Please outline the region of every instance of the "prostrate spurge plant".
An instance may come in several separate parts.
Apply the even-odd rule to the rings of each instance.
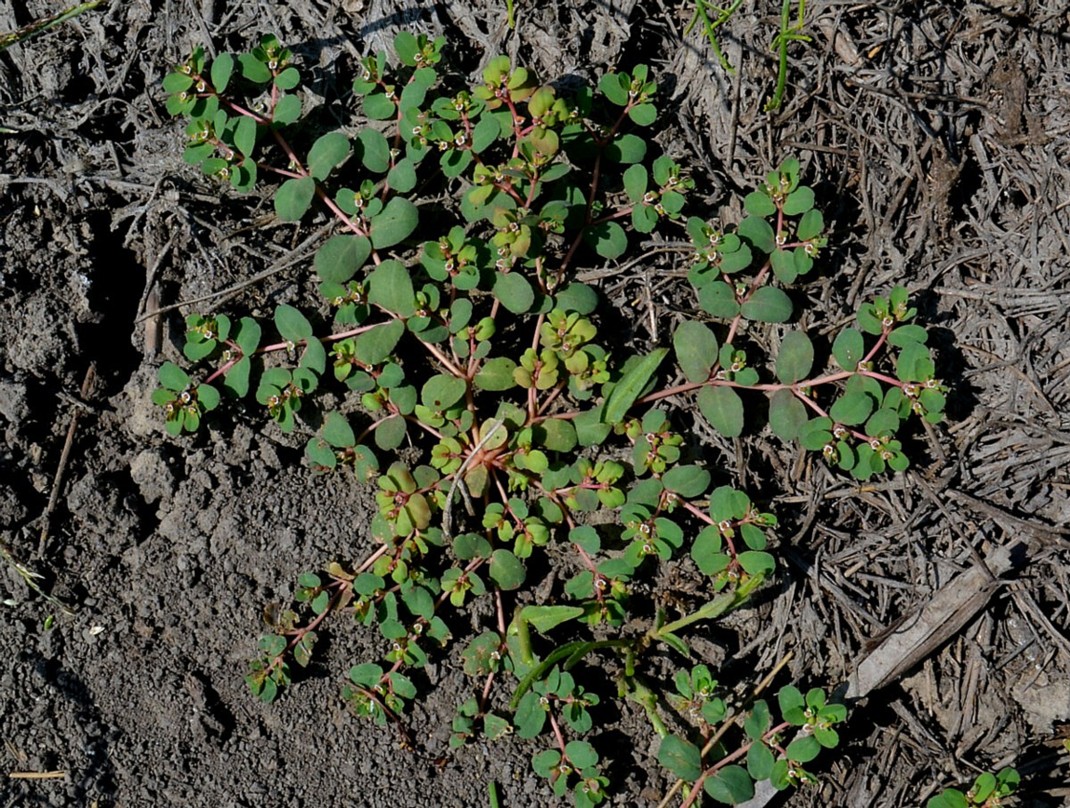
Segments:
[[[809,778],[802,765],[838,740],[831,726],[846,715],[819,691],[780,690],[778,724],[766,701],[744,702],[688,660],[687,628],[741,604],[775,568],[766,533],[777,523],[683,440],[698,417],[729,438],[762,426],[745,418],[744,400],[767,398],[771,431],[861,479],[908,464],[895,435],[913,414],[939,421],[944,400],[921,328],[902,288],[865,305],[831,344],[832,366],[825,368],[826,346],[801,330],[754,326],[792,320],[793,301],[781,287],[808,273],[825,242],[823,218],[790,159],[746,199],[747,216],[733,228],[682,215],[692,183],[669,155],[648,158],[656,86],[642,65],[564,97],[503,56],[489,61],[478,84],[466,89],[438,71],[443,42],[399,33],[396,68],[381,54],[364,60],[354,87],[369,125],[319,134],[302,117],[299,71],[273,36],[236,58],[224,53],[209,64],[200,49],[165,79],[169,111],[189,118],[187,160],[243,192],[271,175],[278,218],[298,223],[318,201],[339,225],[314,256],[323,300],[275,309],[273,343],[253,317],[189,316],[185,356],[215,368],[198,382],[171,362],[162,366],[155,400],[165,408],[169,433],[193,432],[222,399],[254,396],[284,431],[309,430],[308,461],[317,472],[346,468],[377,487],[378,511],[369,528],[377,549],[351,571],[338,564],[299,577],[295,607],[274,615],[246,681],[267,702],[291,679],[291,663],[308,666],[323,619],[343,610],[382,632],[385,657],[353,666],[343,695],[356,714],[399,723],[417,689],[411,676],[451,634],[443,614],[490,594],[498,619],[465,644],[464,669],[482,682],[458,708],[450,745],[461,746],[476,733],[550,738],[532,765],[580,807],[601,802],[608,784],[599,754],[586,739],[599,718],[599,690],[582,675],[591,663],[616,671],[619,694],[642,705],[662,742],[661,762],[715,798],[729,803],[748,798],[755,778],[772,777],[778,788]],[[601,311],[599,292],[573,278],[579,260],[617,260],[629,250],[628,230],[646,235],[660,226],[687,230],[698,311],[676,324],[671,343],[627,354],[633,336],[612,339],[622,314]],[[660,565],[687,555],[709,580],[712,599],[671,615],[667,603],[638,597]],[[650,654],[679,653],[682,669],[671,684],[650,681],[641,673]],[[313,394],[329,381],[348,392],[340,409],[321,411]],[[529,564],[552,565],[551,592],[527,589]],[[493,682],[505,672],[518,682],[507,699],[494,695]],[[421,459],[406,463],[394,452],[407,443]],[[565,623],[575,640],[555,643],[552,634]],[[333,326],[321,326],[323,308],[333,308]]]

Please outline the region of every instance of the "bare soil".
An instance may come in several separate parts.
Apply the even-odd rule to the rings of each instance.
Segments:
[[[225,195],[181,161],[182,131],[164,110],[160,79],[196,44],[237,51],[270,30],[296,50],[320,96],[343,98],[357,57],[387,44],[398,26],[443,34],[473,69],[496,52],[510,53],[549,81],[648,62],[663,85],[663,147],[692,171],[706,215],[738,212],[740,194],[787,155],[798,155],[833,228],[819,276],[799,286],[805,324],[820,331],[840,327],[863,299],[905,283],[934,331],[939,371],[952,387],[948,422],[911,438],[912,470],[862,487],[755,431],[734,442],[700,434],[710,459],[781,516],[778,578],[699,646],[724,681],[752,682],[790,652],[789,678],[804,687],[847,684],[889,631],[922,619],[936,592],[1008,546],[1014,558],[986,583],[949,633],[853,705],[841,747],[818,764],[819,786],[774,799],[785,806],[911,806],[984,770],[1013,764],[1023,773],[1022,805],[1070,805],[1067,756],[1059,744],[1070,734],[1070,474],[1070,13],[1058,0],[812,4],[807,7],[808,42],[791,45],[785,105],[764,113],[777,68],[768,46],[779,25],[779,4],[748,2],[721,32],[734,74],[721,70],[700,32],[683,33],[692,7],[671,1],[575,0],[550,5],[517,0],[517,29],[506,28],[504,1],[444,4],[374,0],[242,4],[133,0],[102,7],[0,54],[0,522],[5,561],[0,567],[0,733],[4,773],[60,773],[44,779],[0,778],[0,805],[109,806],[487,806],[486,782],[496,780],[505,806],[554,806],[551,790],[530,769],[531,744],[515,739],[447,751],[449,719],[469,687],[455,649],[434,660],[413,716],[414,749],[403,750],[395,731],[370,727],[348,716],[338,692],[348,665],[380,655],[375,637],[340,626],[331,633],[323,662],[272,706],[251,699],[241,678],[255,645],[264,603],[288,600],[298,573],[368,554],[369,492],[343,477],[314,478],[300,463],[300,444],[254,416],[237,416],[200,436],[169,440],[149,398],[161,360],[177,357],[186,306],[140,322],[145,313],[227,289],[271,267],[290,264],[214,307],[266,312],[301,295],[314,245],[271,219],[269,199]],[[655,806],[671,785],[641,709],[626,703],[600,711],[593,741],[610,757],[615,806]],[[638,336],[660,340],[683,299],[672,258],[660,256],[620,273],[589,265],[612,300],[635,301]],[[0,31],[11,31],[56,11],[53,3],[0,3]],[[40,586],[73,609],[68,615],[27,587],[12,566],[17,561],[41,574]]]

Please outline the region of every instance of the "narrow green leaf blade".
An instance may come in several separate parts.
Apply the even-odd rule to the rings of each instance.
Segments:
[[[668,351],[666,348],[659,348],[648,354],[634,364],[612,390],[606,402],[602,420],[606,425],[620,422],[638,398],[655,373]]]

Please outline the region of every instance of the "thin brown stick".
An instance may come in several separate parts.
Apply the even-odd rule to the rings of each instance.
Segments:
[[[54,478],[38,544],[38,556],[43,556],[45,551],[50,530],[52,515],[55,509],[62,486],[63,477],[75,436],[80,410],[76,408],[72,413],[66,437]],[[81,397],[83,401],[88,399],[95,377],[95,365],[91,363],[86,372],[81,388]]]

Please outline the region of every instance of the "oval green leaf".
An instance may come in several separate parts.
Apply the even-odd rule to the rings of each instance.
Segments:
[[[806,406],[790,390],[782,389],[775,392],[770,399],[769,414],[769,426],[777,436],[786,441],[790,441],[795,439],[808,418]]]
[[[712,777],[706,779],[704,783],[704,789],[709,796],[717,801],[731,805],[739,804],[750,800],[754,795],[754,788],[753,781],[746,769],[736,765],[729,765],[720,770]]]
[[[693,783],[702,773],[701,753],[697,746],[688,741],[673,735],[668,735],[661,742],[658,753],[658,762],[674,774],[677,778]]]
[[[742,401],[737,393],[731,388],[724,386],[708,387],[701,388],[696,399],[700,411],[710,424],[725,437],[736,438],[742,433],[744,424],[744,410]]]
[[[858,364],[864,356],[864,337],[860,331],[852,327],[848,327],[838,334],[832,346],[833,357],[842,369],[853,372],[858,369]]]
[[[776,375],[782,383],[793,384],[805,378],[810,373],[814,358],[814,349],[811,341],[807,335],[800,331],[790,331],[783,339],[780,350],[776,360]]]
[[[368,301],[404,318],[411,317],[415,311],[415,294],[411,278],[408,271],[398,260],[383,261],[368,277]]]
[[[484,391],[498,392],[510,389],[516,385],[513,375],[516,365],[515,361],[507,357],[496,357],[486,361],[480,371],[475,375],[474,380],[475,385]]]
[[[308,158],[308,169],[313,178],[319,180],[325,179],[332,170],[344,161],[351,151],[349,141],[342,132],[334,131],[326,134],[317,139],[310,150]]]
[[[741,307],[741,312],[744,317],[750,320],[772,323],[784,323],[790,319],[793,309],[791,300],[786,293],[777,288],[765,286],[757,289]]]
[[[393,197],[386,205],[382,212],[371,219],[371,244],[377,249],[382,249],[396,245],[413,233],[417,226],[419,218],[418,208],[410,201],[402,197]]]
[[[285,304],[281,304],[276,309],[274,316],[275,325],[283,339],[296,342],[308,339],[313,336],[313,329],[311,324],[299,310],[292,306]]]
[[[493,552],[490,562],[490,576],[502,590],[513,590],[519,588],[524,582],[526,575],[526,570],[523,563],[511,551],[504,549],[498,549]]]
[[[736,316],[740,311],[740,306],[736,299],[735,292],[729,284],[723,281],[715,281],[701,286],[698,291],[699,304],[703,310],[715,317],[726,319],[730,319]]]
[[[705,324],[694,321],[683,321],[673,334],[673,343],[678,363],[688,382],[701,383],[707,381],[718,356],[718,343],[715,335]]]
[[[366,237],[352,235],[335,235],[329,239],[317,250],[314,261],[315,271],[324,282],[343,284],[352,278],[359,268],[364,265],[371,252],[371,244]]]
[[[529,311],[535,300],[534,291],[529,281],[521,274],[514,272],[506,274],[498,272],[496,276],[493,289],[494,296],[499,300],[506,309],[515,314],[521,314]]]
[[[289,179],[282,183],[275,194],[274,203],[276,214],[280,220],[288,222],[298,222],[309,208],[315,193],[315,181],[311,176]]]

